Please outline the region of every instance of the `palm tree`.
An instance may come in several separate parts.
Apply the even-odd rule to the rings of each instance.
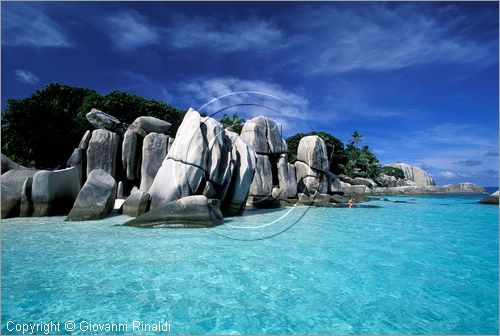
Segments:
[[[363,135],[361,135],[358,131],[354,131],[352,135],[351,134],[351,139],[350,143],[354,145],[355,148],[357,148],[358,143],[362,141],[361,138],[362,140]]]
[[[237,113],[234,113],[232,117],[228,117],[230,116],[226,114],[224,114],[220,120],[220,123],[227,129],[233,131],[237,133],[240,133],[244,123],[245,123],[245,119],[241,118],[238,117]]]

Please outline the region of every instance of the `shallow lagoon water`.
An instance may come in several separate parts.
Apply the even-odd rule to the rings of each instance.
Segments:
[[[251,212],[246,216],[227,220],[225,226],[209,229],[142,229],[118,226],[128,220],[127,216],[116,216],[102,221],[65,223],[63,217],[20,219],[2,220],[2,334],[9,333],[5,326],[9,320],[24,323],[74,320],[77,324],[85,320],[94,323],[129,323],[135,319],[150,323],[169,320],[172,333],[195,334],[206,333],[229,334],[355,333],[360,334],[404,333],[421,334],[498,334],[498,206],[475,204],[483,195],[453,196],[412,196],[388,197],[391,201],[402,200],[408,203],[380,201],[370,202],[381,208],[301,208]]]

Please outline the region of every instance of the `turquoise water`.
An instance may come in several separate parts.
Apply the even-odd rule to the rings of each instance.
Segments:
[[[250,216],[228,220],[225,226],[214,229],[141,229],[117,226],[129,218],[119,215],[103,221],[65,223],[63,217],[2,220],[2,334],[9,333],[6,323],[37,323],[75,321],[77,333],[81,323],[122,323],[130,326],[133,320],[141,320],[145,323],[169,322],[172,333],[196,334],[265,333],[269,334],[340,333],[372,334],[395,333],[431,334],[498,334],[498,206],[475,204],[483,195],[416,197],[389,197],[390,201],[401,200],[409,203],[378,201],[369,203],[381,208],[302,208],[255,212]]]

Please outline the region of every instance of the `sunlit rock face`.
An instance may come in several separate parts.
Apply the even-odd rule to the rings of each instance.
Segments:
[[[388,166],[398,168],[403,170],[405,178],[414,182],[416,186],[434,186],[435,184],[434,180],[430,177],[428,173],[422,169],[418,167],[412,166],[406,163],[392,163],[386,165]]]

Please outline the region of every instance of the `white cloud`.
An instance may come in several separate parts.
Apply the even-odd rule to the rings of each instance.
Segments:
[[[39,78],[31,72],[27,70],[23,69],[14,69],[14,74],[17,80],[22,83],[29,84],[35,84],[39,82]]]
[[[148,24],[147,18],[134,11],[129,11],[125,12],[121,12],[104,19],[108,27],[107,31],[116,47],[123,50],[129,50],[142,47],[153,44],[157,44],[160,40],[160,34],[158,29]]]
[[[56,47],[72,47],[65,34],[61,26],[40,10],[26,4],[20,3],[12,3],[7,6],[2,5],[2,44],[12,46]]]
[[[242,80],[230,77],[188,81],[180,86],[180,90],[185,94],[191,105],[199,110],[218,119],[224,113],[231,114],[235,112],[241,117],[248,119],[261,115],[269,117],[281,125],[284,131],[297,130],[307,124],[309,104],[307,99],[295,93],[291,92],[276,84],[257,80]]]
[[[243,21],[232,21],[226,18],[223,23],[219,22],[214,18],[202,17],[187,18],[178,16],[167,30],[167,37],[172,46],[179,48],[203,47],[218,52],[230,52],[261,48],[262,52],[267,49],[275,49],[282,45],[282,41],[283,34],[274,23],[253,17]]]
[[[493,64],[497,58],[498,43],[482,43],[467,36],[464,27],[466,18],[460,15],[450,15],[452,7],[442,7],[431,12],[423,10],[422,4],[401,4],[392,6],[376,3],[370,5],[368,11],[354,10],[350,7],[342,9],[338,7],[326,10],[323,6],[321,12],[314,10],[309,13],[317,18],[303,34],[296,37],[296,42],[301,45],[317,45],[311,49],[306,47],[307,53],[302,56],[309,59],[308,70],[317,73],[343,73],[361,70],[380,71],[395,70],[415,65],[435,63],[467,64],[471,65],[484,64]]]

